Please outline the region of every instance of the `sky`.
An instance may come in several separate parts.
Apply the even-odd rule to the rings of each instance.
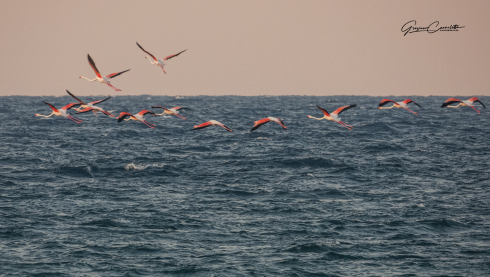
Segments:
[[[101,95],[167,95],[171,96],[216,95],[319,95],[365,95],[378,96],[399,95],[490,96],[490,90],[490,1],[409,1],[249,0],[99,1],[45,0],[41,1],[21,0],[0,0],[0,95],[63,96],[67,89],[78,96]],[[117,92],[104,84],[79,79],[81,75],[93,79],[95,75],[87,60],[87,53],[91,56],[102,75],[131,69],[110,82],[122,91]],[[455,25],[464,26],[457,31],[419,32],[405,34],[401,31],[403,24],[416,20],[415,27],[426,27],[439,20],[439,27]],[[137,47],[136,42],[159,59],[187,49],[184,53],[167,61],[164,75],[160,68],[149,63],[144,52]]]

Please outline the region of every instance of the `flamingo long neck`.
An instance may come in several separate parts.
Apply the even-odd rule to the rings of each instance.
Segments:
[[[454,106],[449,105],[445,107],[453,108],[456,108],[462,105],[464,103],[459,103],[458,105]]]
[[[319,120],[323,120],[328,118],[325,116],[321,118],[313,117],[314,116],[310,116],[308,117],[314,119]]]
[[[154,114],[157,115],[164,115],[166,113],[164,112],[159,114]]]
[[[91,82],[98,80],[96,79],[98,78],[90,79],[89,79],[83,76],[81,76],[79,77],[87,80]]]
[[[379,109],[391,109],[395,107],[397,105],[393,104],[392,106],[388,107],[379,107]]]
[[[43,117],[50,117],[56,113],[52,112],[50,115],[46,115],[36,114],[36,116]]]

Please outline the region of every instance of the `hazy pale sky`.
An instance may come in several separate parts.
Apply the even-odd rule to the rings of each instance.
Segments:
[[[490,95],[490,1],[400,1],[256,0],[96,1],[0,0],[0,71],[0,96],[15,95],[66,95],[66,89],[79,96],[98,95],[371,95],[377,96],[390,95]],[[457,24],[465,27],[456,32],[412,33],[406,35],[400,30],[409,20],[416,20],[416,27],[426,27],[435,21],[439,21],[439,27]],[[78,79],[82,75],[92,79],[95,75],[87,60],[87,54],[91,55],[102,75],[132,69],[112,80],[112,84],[123,91],[116,92],[104,84]],[[167,61],[165,76],[160,68],[150,64],[136,42],[159,59],[186,49],[183,54]]]

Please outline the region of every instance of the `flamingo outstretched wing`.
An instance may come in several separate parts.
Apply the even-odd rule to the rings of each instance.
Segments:
[[[332,113],[332,114],[337,115],[338,115],[344,111],[357,106],[358,105],[355,104],[351,105],[347,105],[339,108]]]
[[[454,98],[450,98],[446,100],[441,107],[441,108],[446,107],[452,104],[457,103],[461,103],[462,101],[458,99]]]
[[[164,107],[160,106],[153,106],[150,108],[160,108],[166,110],[164,111],[168,110]]]
[[[142,116],[142,117],[146,115],[147,114],[152,114],[153,116],[155,115],[154,112],[147,110],[143,110],[138,113],[136,114],[141,116]]]
[[[180,107],[181,106],[177,106],[170,109],[177,111],[180,110],[188,109],[191,110],[190,108]]]
[[[287,127],[284,125],[283,121],[278,118],[275,119],[278,120],[274,122],[276,122],[285,130],[287,130]]]
[[[149,55],[155,60],[153,61],[157,61],[157,59],[150,53],[144,49],[136,42],[136,43],[140,49]]]
[[[193,129],[190,130],[196,130],[205,128],[210,126],[213,125],[212,123],[208,121],[208,122],[203,123],[198,125],[195,125]]]
[[[79,106],[82,104],[80,103],[71,103],[61,108],[61,110],[65,110],[66,111],[74,107]]]
[[[90,104],[95,105],[103,102],[111,98],[110,95],[109,97],[101,100],[90,102]]]
[[[43,102],[51,108],[55,113],[59,113],[59,111],[52,105],[44,101]]]
[[[218,125],[226,129],[227,131],[232,132],[234,131],[232,130],[223,124],[220,124],[222,125]]]
[[[270,120],[269,118],[265,118],[254,122],[254,125],[250,131],[251,132],[257,129],[263,125],[271,121]]]
[[[97,68],[96,67],[96,66],[93,60],[88,53],[88,59],[89,63],[93,69],[97,76],[97,77],[102,78],[102,77]]]
[[[486,108],[484,104],[476,97],[473,97],[468,100],[469,101],[474,102],[478,102],[479,103],[485,108]]]
[[[125,118],[133,116],[132,114],[125,112],[121,112],[118,117],[117,120],[118,118],[118,122],[120,122],[124,120]]]
[[[66,90],[69,95],[81,103],[81,104],[86,105],[86,104],[75,96],[70,92],[67,90]]]
[[[87,108],[86,108],[76,113],[76,114],[85,113],[91,111],[95,111],[95,112],[99,111],[111,117],[115,117],[116,116],[104,110],[100,109],[94,109],[93,107],[89,107]]]
[[[378,106],[379,107],[383,106],[391,102],[391,103],[398,104],[394,101],[389,99],[383,99]]]
[[[130,70],[129,68],[128,70],[126,70],[121,72],[113,73],[105,76],[108,78],[113,78],[118,76]]]
[[[167,60],[177,56],[186,51],[188,49],[184,50],[176,54],[168,56],[165,58],[163,59],[166,60]]]
[[[407,99],[401,102],[407,105],[410,103],[412,103],[420,107],[421,107],[419,104],[414,101],[410,99]]]
[[[320,109],[325,115],[326,116],[330,116],[330,115],[327,110],[326,110],[322,108],[317,105],[315,106]]]

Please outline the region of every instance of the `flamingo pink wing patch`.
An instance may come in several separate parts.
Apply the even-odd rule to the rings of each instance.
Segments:
[[[395,101],[388,99],[383,99],[378,106],[379,107],[383,106],[391,102],[397,104]]]
[[[486,108],[484,104],[476,97],[473,97],[468,100],[469,101],[474,102],[478,102],[479,103],[485,108]]]
[[[61,110],[68,110],[74,107],[74,106],[78,106],[82,104],[80,103],[71,103],[61,108]]]
[[[454,103],[460,103],[461,101],[461,100],[454,98],[450,98],[448,99],[447,99],[441,107],[446,107]]]
[[[319,108],[326,116],[330,116],[330,115],[327,110],[326,110],[322,108],[317,105],[316,104],[317,108]]]
[[[407,99],[401,102],[407,105],[410,103],[412,103],[420,107],[421,107],[419,104],[414,101],[410,99]]]
[[[143,116],[149,113],[153,115],[155,114],[151,111],[147,110],[143,110],[138,113],[136,114],[142,116]]]
[[[261,126],[269,122],[270,120],[269,118],[265,118],[254,122],[255,123],[251,130],[252,131],[253,131],[257,129]]]
[[[195,130],[204,128],[208,127],[212,125],[212,123],[208,121],[208,122],[203,123],[199,125],[195,125],[193,129],[190,130]]]
[[[352,105],[347,105],[339,108],[332,113],[333,114],[337,115],[343,112],[344,111],[357,106],[356,104]]]
[[[118,122],[120,122],[126,118],[126,117],[130,117],[134,115],[131,114],[126,112],[121,112],[118,117],[117,120],[118,118]]]

